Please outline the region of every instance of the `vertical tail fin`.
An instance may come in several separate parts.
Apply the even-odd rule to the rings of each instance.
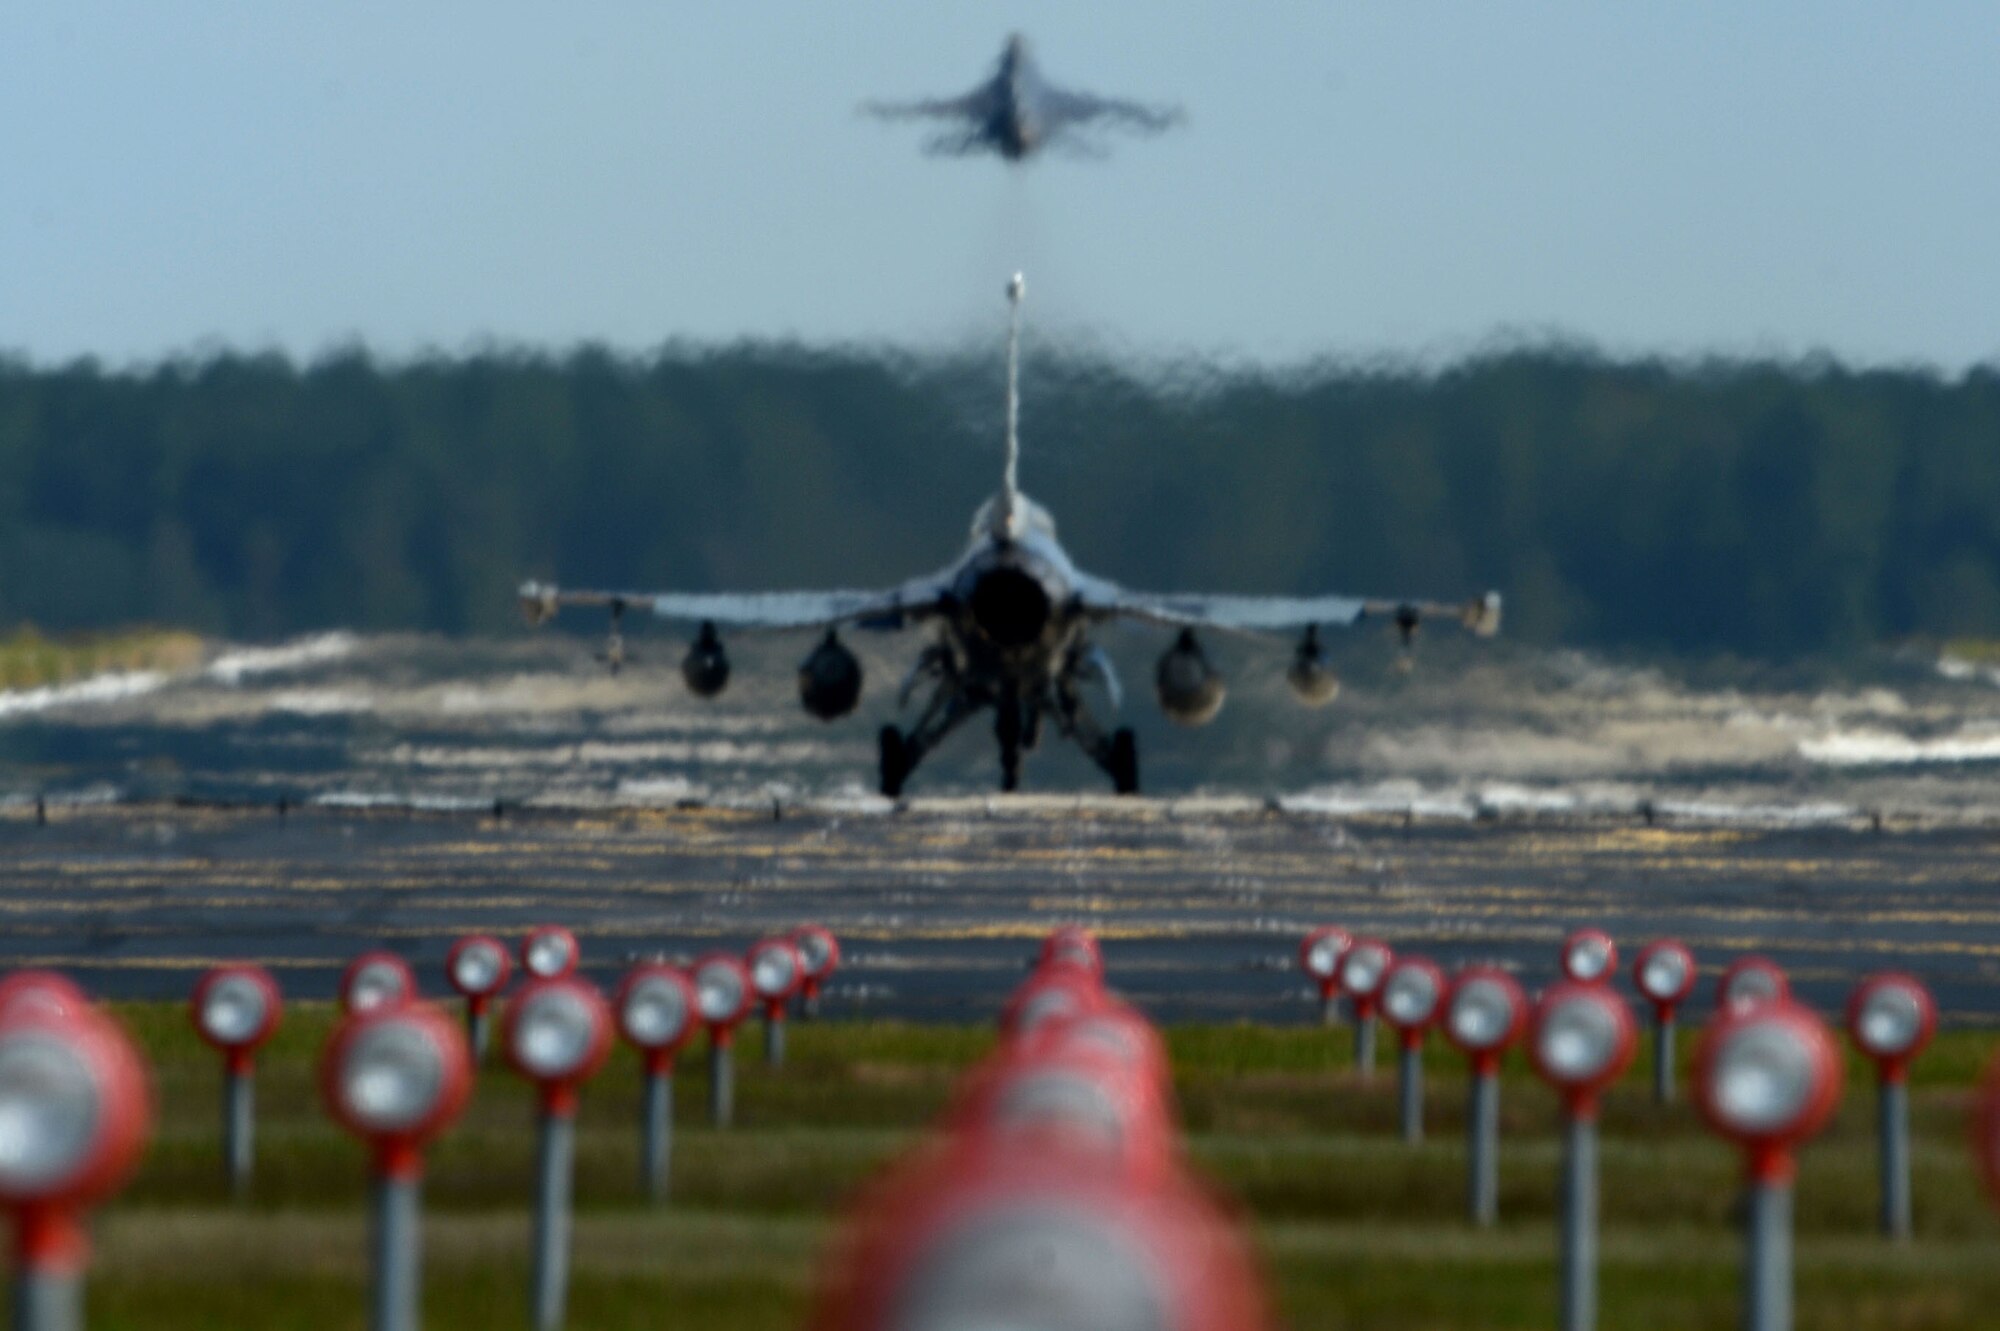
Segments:
[[[1009,537],[1019,535],[1022,518],[1018,476],[1019,449],[1018,434],[1018,413],[1019,407],[1018,372],[1020,309],[1025,293],[1024,275],[1017,272],[1010,280],[1006,289],[1010,309],[1007,355],[1007,379],[1005,457],[1000,517],[1003,530]]]

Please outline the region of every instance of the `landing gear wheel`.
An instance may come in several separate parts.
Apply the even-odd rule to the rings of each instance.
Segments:
[[[884,796],[892,799],[900,797],[911,767],[906,746],[901,732],[895,726],[884,726],[879,733],[879,767],[880,791]]]
[[[1131,795],[1139,792],[1139,771],[1135,734],[1130,728],[1120,728],[1112,736],[1107,768],[1113,780],[1115,792],[1120,795]]]

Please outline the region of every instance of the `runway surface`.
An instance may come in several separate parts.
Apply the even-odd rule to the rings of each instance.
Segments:
[[[1100,932],[1117,985],[1159,1018],[1306,1020],[1311,1007],[1292,960],[1297,938],[1314,923],[1335,922],[1446,963],[1496,959],[1535,983],[1552,976],[1557,939],[1579,924],[1607,927],[1629,952],[1662,933],[1685,937],[1704,963],[1699,1015],[1720,965],[1750,949],[1776,957],[1812,1001],[1831,1011],[1857,976],[1886,965],[1916,970],[1934,985],[1950,1021],[1991,1021],[2000,1011],[2000,833],[1979,826],[1873,831],[1864,825],[1650,825],[1634,817],[1431,819],[1290,812],[1246,800],[961,797],[865,811],[820,807],[511,811],[505,816],[317,808],[227,810],[120,804],[55,807],[43,827],[27,805],[1,811],[0,965],[59,965],[108,995],[181,997],[201,967],[228,958],[270,963],[292,994],[330,996],[340,964],[362,947],[386,945],[409,957],[427,986],[442,993],[442,956],[459,933],[562,922],[581,935],[590,972],[607,981],[641,954],[688,958],[814,919],[837,931],[848,954],[831,999],[843,1011],[937,1019],[983,1018],[1019,976],[1034,938],[1059,921],[1081,921]]]

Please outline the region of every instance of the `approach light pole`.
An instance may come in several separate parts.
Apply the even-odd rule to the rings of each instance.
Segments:
[[[471,1091],[471,1058],[462,1032],[446,1015],[425,1003],[410,1003],[370,1008],[348,1016],[334,1029],[322,1056],[319,1075],[323,1101],[333,1118],[371,1147],[370,1331],[415,1331],[419,1324],[421,1264],[420,1199],[424,1147],[458,1117]]]
[[[577,977],[566,975],[532,980],[507,1006],[503,1038],[510,1065],[538,1088],[538,1172],[530,1306],[535,1331],[555,1331],[564,1324],[571,1240],[576,1118],[579,1088],[603,1063],[610,1046],[612,1021],[606,1003],[596,987]]]
[[[450,985],[465,999],[467,1036],[475,1064],[485,1057],[490,1041],[490,1006],[494,998],[503,991],[511,975],[512,961],[505,945],[498,939],[482,935],[463,937],[454,943],[447,956],[446,970]]]
[[[1357,938],[1340,960],[1337,977],[1338,988],[1348,999],[1355,1014],[1356,1040],[1355,1049],[1356,1065],[1364,1082],[1373,1078],[1375,1058],[1377,1001],[1384,978],[1394,960],[1394,954],[1387,944],[1373,938]]]
[[[1778,998],[1724,1011],[1708,1026],[1696,1055],[1696,1102],[1710,1128],[1737,1143],[1744,1152],[1748,1182],[1745,1207],[1746,1252],[1743,1325],[1747,1331],[1790,1331],[1793,1324],[1792,1193],[1795,1148],[1818,1131],[1832,1113],[1840,1095],[1841,1067],[1832,1037],[1817,1016],[1788,1000]]]
[[[841,955],[838,941],[830,931],[818,925],[807,925],[796,929],[790,937],[805,963],[806,973],[801,986],[799,1004],[801,1020],[814,1020],[819,1017],[822,990],[839,965]]]
[[[1936,1030],[1936,1005],[1927,987],[1910,974],[1882,973],[1864,979],[1851,995],[1846,1011],[1846,1027],[1855,1045],[1877,1065],[1880,1198],[1880,1226],[1885,1236],[1908,1240],[1912,1231],[1908,1086],[1908,1066],[1930,1044]]]
[[[111,1018],[85,1003],[61,1008],[16,1001],[0,1012],[0,1167],[0,1200],[14,1213],[12,1324],[16,1331],[78,1331],[82,1324],[82,1283],[90,1245],[82,1221],[83,1211],[120,1187],[139,1158],[150,1123],[150,1098],[144,1064],[128,1036]]]
[[[733,1124],[734,1086],[733,1044],[735,1029],[751,1010],[753,999],[751,976],[740,960],[731,954],[714,953],[697,960],[690,974],[696,990],[696,1010],[709,1035],[708,1058],[710,1122],[714,1128],[728,1128]]]
[[[1320,1012],[1321,1024],[1329,1027],[1338,1024],[1338,975],[1341,959],[1353,944],[1352,934],[1335,926],[1321,926],[1308,933],[1302,941],[1299,950],[1299,966],[1318,988],[1321,1003]]]
[[[1445,1029],[1448,1038],[1470,1061],[1467,1121],[1468,1155],[1468,1215],[1474,1225],[1491,1226],[1498,1215],[1499,1066],[1506,1049],[1520,1039],[1527,1020],[1528,1005],[1519,985],[1505,972],[1491,966],[1473,966],[1458,972],[1446,1004]]]
[[[1599,1097],[1630,1065],[1635,1049],[1634,1023],[1625,1003],[1602,980],[1567,981],[1550,988],[1536,1005],[1529,1040],[1530,1059],[1539,1075],[1563,1096],[1565,1126],[1560,1252],[1561,1324],[1563,1331],[1589,1331],[1596,1326],[1597,1298],[1596,1282],[1598,1209],[1597,1119]]]
[[[628,974],[614,1000],[620,1033],[640,1054],[643,1065],[641,1180],[653,1201],[665,1201],[670,1191],[673,1114],[672,1081],[675,1057],[696,1029],[696,990],[684,972],[663,962],[643,963]]]
[[[758,942],[748,952],[747,963],[756,997],[763,1009],[764,1063],[769,1068],[783,1067],[785,1059],[785,1013],[790,1000],[802,987],[806,966],[795,946],[785,938],[772,938]]]
[[[225,1171],[233,1195],[240,1199],[248,1193],[253,1170],[255,1103],[254,1061],[256,1051],[275,1033],[281,1017],[282,1001],[277,983],[265,968],[253,965],[225,965],[208,970],[197,983],[191,998],[191,1018],[200,1038],[224,1056],[224,1083],[222,1134]]]
[[[1692,952],[1678,940],[1664,939],[1648,945],[1635,959],[1633,977],[1635,986],[1653,1010],[1653,1097],[1656,1104],[1665,1106],[1675,1099],[1676,1011],[1692,992],[1697,980],[1697,968]]]
[[[1421,1142],[1424,1134],[1423,1047],[1426,1033],[1441,1017],[1448,985],[1440,969],[1427,959],[1405,956],[1392,963],[1381,986],[1381,1014],[1399,1036],[1399,1118],[1402,1141],[1413,1144]]]

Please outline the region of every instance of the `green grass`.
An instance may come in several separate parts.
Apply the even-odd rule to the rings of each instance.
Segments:
[[[107,633],[74,634],[48,639],[32,626],[22,626],[0,636],[0,688],[17,689],[57,684],[107,671],[186,670],[200,662],[204,644],[196,635],[176,630],[139,628]]]
[[[1554,1325],[1555,1099],[1515,1065],[1505,1079],[1501,1226],[1483,1234],[1463,1224],[1462,1064],[1439,1049],[1428,1060],[1431,1141],[1412,1149],[1393,1139],[1394,1079],[1389,1067],[1368,1087],[1353,1077],[1345,1034],[1300,1028],[1189,1027],[1169,1031],[1189,1152],[1197,1168],[1240,1201],[1252,1223],[1284,1322],[1295,1328],[1538,1328]],[[759,1066],[754,1031],[742,1052],[738,1129],[724,1135],[699,1127],[705,1082],[693,1057],[678,1085],[680,1129],[673,1205],[649,1207],[636,1183],[637,1066],[621,1051],[587,1092],[581,1117],[572,1327],[794,1328],[803,1324],[819,1252],[852,1189],[908,1144],[991,1040],[985,1029],[834,1022],[794,1029],[791,1066],[774,1076]],[[137,1004],[120,1010],[154,1060],[160,1121],[134,1183],[99,1215],[88,1307],[93,1328],[355,1328],[363,1325],[365,1158],[320,1113],[312,1072],[331,1014],[301,1005],[260,1062],[260,1154],[253,1198],[231,1204],[220,1177],[216,1060],[193,1039],[179,1006]],[[1971,1086],[1994,1043],[1985,1033],[1952,1033],[1925,1058],[1913,1092],[1918,1240],[1899,1247],[1874,1236],[1873,1097],[1866,1069],[1850,1066],[1847,1101],[1831,1130],[1803,1154],[1799,1185],[1798,1326],[1860,1331],[1978,1326],[2000,1305],[2000,1232],[1971,1176],[1963,1126]],[[1681,1107],[1656,1111],[1635,1074],[1607,1103],[1603,1152],[1603,1326],[1625,1328],[1723,1328],[1737,1325],[1736,1160]],[[426,1182],[426,1325],[496,1331],[525,1326],[533,1102],[517,1078],[488,1067],[465,1119],[431,1154]]]

